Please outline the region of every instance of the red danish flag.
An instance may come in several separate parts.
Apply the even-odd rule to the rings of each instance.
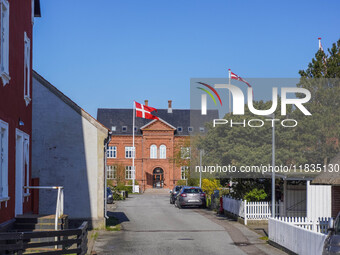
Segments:
[[[139,117],[147,119],[159,119],[158,117],[151,114],[153,111],[157,112],[157,109],[152,107],[146,106],[137,102],[135,102],[136,113],[136,117]]]
[[[232,72],[230,72],[231,74],[230,78],[236,80],[238,80],[247,84],[249,88],[250,87],[252,86],[246,81],[244,79],[237,75]]]

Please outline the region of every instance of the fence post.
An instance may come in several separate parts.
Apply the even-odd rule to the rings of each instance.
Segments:
[[[244,222],[246,226],[247,224],[247,200],[244,200]]]

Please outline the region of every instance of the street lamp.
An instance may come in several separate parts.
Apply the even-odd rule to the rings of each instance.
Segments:
[[[200,176],[199,186],[201,189],[202,185],[202,161],[203,153],[204,153],[203,149],[200,149],[200,174],[199,172]]]
[[[275,170],[274,172],[275,166],[275,122],[275,115],[274,113],[267,116],[272,117],[273,121],[272,122],[272,216],[274,219],[275,215],[275,178]]]

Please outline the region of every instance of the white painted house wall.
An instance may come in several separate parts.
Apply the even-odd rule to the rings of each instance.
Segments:
[[[104,221],[104,140],[107,136],[107,130],[93,119],[89,118],[89,115],[63,95],[59,96],[52,92],[50,87],[42,85],[46,81],[41,77],[34,74],[33,85],[33,99],[35,103],[33,104],[32,159],[32,172],[33,178],[40,178],[40,186],[64,186],[64,213],[72,220],[89,220],[95,228],[103,225]],[[39,214],[54,214],[56,206],[56,197],[57,193],[53,190],[41,190],[39,194]]]
[[[316,219],[319,217],[331,217],[331,185],[310,185],[310,181],[307,181],[307,218],[312,219]]]

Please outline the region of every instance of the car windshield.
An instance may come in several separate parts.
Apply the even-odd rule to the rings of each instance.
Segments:
[[[197,188],[191,188],[187,189],[184,189],[183,193],[201,193],[201,190]]]
[[[180,191],[181,187],[180,186],[176,186],[175,189],[176,192]]]

